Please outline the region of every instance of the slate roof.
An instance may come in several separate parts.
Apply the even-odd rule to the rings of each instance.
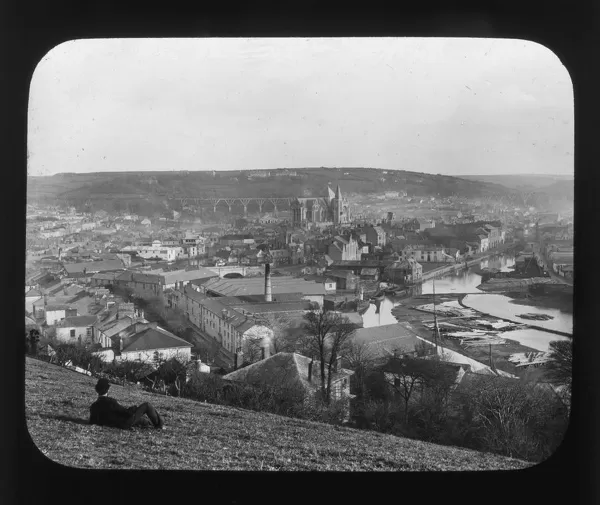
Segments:
[[[219,294],[226,296],[264,295],[264,278],[258,278],[228,279],[214,278],[204,283],[205,288]],[[300,292],[304,295],[325,295],[325,290],[324,285],[295,278],[283,277],[272,277],[272,291],[273,295],[277,295],[285,293],[296,293]]]
[[[355,276],[351,270],[334,270],[327,272],[327,276],[330,277],[337,279],[338,278],[342,278],[346,279],[350,278],[355,277]]]
[[[330,265],[334,268],[340,268],[344,267],[351,268],[375,268],[385,266],[390,263],[386,261],[374,260],[363,260],[359,261],[343,260],[336,260]]]
[[[61,320],[60,326],[65,327],[85,327],[92,326],[97,320],[97,316],[91,315],[85,315],[81,316],[77,316],[67,317],[62,321]]]
[[[129,316],[125,316],[125,317],[117,319],[113,319],[107,322],[108,323],[103,323],[97,326],[97,329],[103,333],[108,337],[112,337],[118,334],[122,331],[134,324],[133,318]]]
[[[117,272],[107,272],[103,273],[99,272],[92,276],[92,279],[101,280],[113,280],[120,274]]]
[[[147,328],[136,334],[126,338],[123,342],[123,348],[122,352],[143,351],[150,351],[169,348],[189,348],[194,347],[190,343],[161,328]]]
[[[404,322],[395,324],[366,328],[358,328],[355,332],[354,337],[354,341],[358,343],[366,343],[373,352],[380,356],[389,356],[396,349],[408,352],[413,352],[416,346],[420,341]]]
[[[492,385],[493,384],[514,384],[516,380],[507,377],[497,376],[492,373],[466,372],[455,391],[456,395],[466,394],[469,390],[479,389],[483,389]]]
[[[145,283],[154,284],[161,284],[165,281],[159,275],[153,274],[147,274],[129,271],[125,271],[119,275],[115,278],[116,281],[129,282]]]
[[[296,386],[301,388],[307,393],[320,387],[320,362],[316,360],[313,362],[312,375],[312,381],[308,383],[308,368],[311,358],[295,353],[278,353],[264,360],[257,362],[228,374],[222,378],[229,380],[245,382],[249,384],[284,384],[288,386]],[[333,381],[355,374],[352,370],[342,369],[340,373],[335,373]]]
[[[183,270],[161,273],[164,285],[174,284],[176,282],[184,282],[202,279],[207,279],[215,277],[218,277],[218,274],[207,268],[200,267],[197,269],[187,271]]]
[[[41,297],[42,295],[42,294],[39,290],[35,289],[32,289],[28,291],[25,296],[28,297]]]
[[[280,312],[305,311],[310,310],[310,301],[306,300],[302,300],[300,301],[278,302],[279,301],[272,302],[252,303],[246,303],[242,302],[238,304],[231,304],[231,306],[240,311],[243,310],[253,314],[258,314]]]
[[[69,310],[73,308],[69,305],[65,304],[58,304],[50,305],[50,304],[45,307],[45,312],[54,311]]]
[[[124,270],[123,263],[119,259],[115,260],[97,261],[64,264],[63,267],[68,275],[83,274],[83,270],[86,269],[86,273],[90,274],[100,272],[114,270]]]
[[[219,302],[217,298],[207,297],[200,301],[203,306],[215,314],[220,318],[222,318],[222,311],[227,310],[229,314],[228,315],[227,322],[236,328],[241,334],[256,324],[254,321],[249,319],[244,315],[229,306]]]
[[[221,236],[221,240],[242,240],[253,239],[253,235],[249,234],[232,234],[228,235]]]

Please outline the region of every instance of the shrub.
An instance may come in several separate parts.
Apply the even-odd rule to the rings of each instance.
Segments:
[[[560,443],[566,429],[567,420],[563,413],[564,407],[552,393],[534,385],[518,381],[510,382],[491,379],[468,394],[465,400],[465,408],[468,418],[472,419],[472,428],[463,432],[471,438],[467,443],[473,444],[475,448],[532,461],[540,461],[549,456]]]
[[[59,344],[55,346],[55,353],[52,359],[52,361],[61,366],[65,366],[69,363],[73,365],[90,371],[94,374],[102,370],[104,366],[104,364],[99,356],[94,355],[92,351],[85,347],[77,345],[64,343],[66,344]]]
[[[135,383],[143,380],[147,375],[153,371],[153,367],[150,365],[142,361],[124,360],[126,361],[120,361],[104,364],[101,371],[102,375],[122,383],[128,382]]]

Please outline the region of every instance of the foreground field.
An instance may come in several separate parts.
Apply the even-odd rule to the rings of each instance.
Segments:
[[[150,401],[165,418],[166,430],[140,429],[129,431],[88,425],[89,405],[95,400],[94,379],[63,368],[28,358],[26,365],[26,415],[28,430],[36,446],[49,458],[64,465],[85,468],[220,470],[398,471],[519,469],[529,467],[529,463],[486,453],[438,445],[396,437],[255,412],[151,394],[134,388],[112,386],[110,394],[125,406]]]

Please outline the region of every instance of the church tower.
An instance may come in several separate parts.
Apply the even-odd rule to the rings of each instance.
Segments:
[[[343,200],[339,184],[338,184],[335,196],[332,203],[333,211],[333,222],[337,225],[343,222]]]

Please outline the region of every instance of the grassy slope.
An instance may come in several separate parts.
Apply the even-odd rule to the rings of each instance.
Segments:
[[[65,465],[86,468],[221,470],[381,470],[461,470],[520,469],[531,465],[521,461],[463,449],[442,446],[370,432],[366,432],[238,409],[155,395],[132,388],[112,386],[111,395],[124,405],[138,404],[145,401],[153,403],[165,419],[167,430],[139,429],[128,431],[87,425],[88,407],[95,400],[94,379],[59,367],[27,358],[26,367],[26,418],[29,431],[35,444],[50,459]]]

